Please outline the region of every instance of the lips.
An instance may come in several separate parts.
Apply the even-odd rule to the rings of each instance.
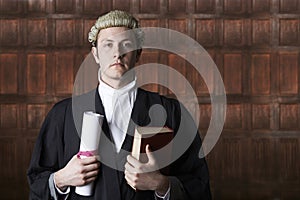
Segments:
[[[119,66],[124,67],[124,64],[122,63],[115,63],[111,65],[111,67],[115,66]]]

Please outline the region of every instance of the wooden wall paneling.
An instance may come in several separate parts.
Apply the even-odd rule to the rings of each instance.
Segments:
[[[293,19],[281,19],[279,20],[280,26],[280,35],[279,42],[280,40],[280,45],[295,46],[299,46],[300,40],[300,29],[300,19],[295,19],[291,18]]]
[[[238,183],[236,181],[240,179],[247,180],[248,178],[247,168],[249,152],[248,146],[248,140],[244,138],[236,138],[224,136],[220,138],[219,147],[217,147],[218,154],[218,158],[219,158],[216,162],[220,163],[219,168],[218,176],[217,180],[222,184],[230,182],[236,187],[234,183]]]
[[[175,13],[177,14],[182,13],[186,13],[187,11],[187,0],[175,0],[177,1],[171,0],[166,0],[167,2],[168,12],[171,13]]]
[[[83,13],[88,14],[96,14],[97,16],[106,12],[109,12],[112,8],[112,1],[104,0],[84,0],[83,3]]]
[[[251,82],[252,94],[257,95],[266,95],[270,94],[271,83],[270,60],[271,55],[268,53],[264,53],[260,54],[252,54],[251,57]]]
[[[16,104],[2,104],[0,105],[1,115],[1,120],[0,122],[1,128],[17,128],[19,117],[18,119],[19,106]]]
[[[47,20],[45,19],[30,19],[28,20],[27,21],[27,39],[26,41],[28,46],[40,46],[44,47],[47,46],[48,42],[48,37],[47,32],[48,34],[47,27]]]
[[[160,0],[154,0],[150,1],[146,0],[139,0],[139,12],[141,13],[158,14],[160,13]]]
[[[76,0],[57,0],[53,1],[55,2],[55,13],[75,13],[75,8]]]
[[[213,66],[212,65],[211,67],[212,63],[208,61],[211,60],[211,56],[209,54],[203,55],[202,52],[194,52],[188,55],[191,56],[187,59],[195,64],[193,66],[190,62],[186,62],[186,69],[187,73],[186,74],[186,78],[190,83],[193,88],[196,95],[199,96],[208,96],[209,92],[207,87],[211,87],[213,91],[214,89],[214,82],[213,71],[211,70]],[[206,78],[206,83],[204,79],[204,78]]]
[[[252,44],[254,45],[263,46],[267,46],[271,44],[271,23],[270,19],[253,19],[252,22]]]
[[[160,27],[160,21],[158,19],[152,18],[142,18],[140,21],[140,26],[144,28],[149,27]]]
[[[46,13],[47,11],[47,0],[28,0],[27,3],[27,11],[30,13]]]
[[[59,19],[55,20],[55,45],[60,46],[73,46],[75,42],[75,20],[71,19]]]
[[[206,130],[208,129],[211,118],[212,111],[211,110],[211,104],[200,104],[199,107],[200,115],[200,119],[199,128],[202,130]]]
[[[295,137],[297,138],[281,138],[280,137],[278,146],[279,148],[279,153],[278,157],[280,161],[279,163],[279,167],[280,171],[279,173],[282,181],[284,185],[287,183],[291,182],[295,183],[299,185],[300,183],[300,170],[299,172],[300,166],[299,159],[300,147],[299,138]]]
[[[216,12],[216,1],[214,0],[195,0],[195,13],[203,13],[212,14]]]
[[[299,70],[299,59],[298,61],[299,53],[297,52],[282,52],[280,53],[279,54],[279,65],[280,75],[279,80],[280,94],[284,95],[287,94],[297,94],[299,89],[299,83],[298,85],[299,77],[298,78]]]
[[[245,45],[246,41],[246,36],[244,32],[244,21],[241,19],[225,19],[223,22],[224,35],[223,36],[224,45],[229,46],[240,46],[238,47]]]
[[[242,84],[243,62],[243,55],[240,53],[225,53],[224,56],[224,73],[223,77],[225,86],[226,94],[242,94],[242,90],[243,86]]]
[[[0,54],[0,79],[1,83],[0,88],[0,93],[3,94],[14,94],[18,93],[18,59],[18,55],[14,53],[2,53],[4,54]]]
[[[217,30],[216,20],[214,19],[197,19],[195,20],[196,32],[196,39],[199,44],[206,47],[209,47],[217,45],[217,37],[216,28]]]
[[[73,83],[73,77],[74,55],[73,51],[65,51],[63,52],[55,52],[55,67],[54,81],[55,85],[55,93],[58,94],[70,94],[72,93]]]
[[[44,121],[44,117],[45,117],[48,111],[48,107],[47,104],[28,104],[27,107],[27,128],[30,129],[40,129],[41,125],[42,127],[42,122]]]
[[[251,112],[252,114],[252,128],[255,129],[269,130],[270,129],[271,117],[271,109],[269,104],[254,104],[253,103]]]
[[[261,13],[263,12],[268,13],[271,9],[271,4],[270,0],[263,0],[265,1],[257,0],[252,0],[252,12],[255,13]]]
[[[16,46],[21,45],[21,33],[22,35],[20,28],[21,20],[19,19],[0,19],[0,27],[1,25],[0,34],[0,45],[7,46]]]
[[[7,14],[18,14],[22,12],[23,11],[22,2],[23,1],[15,0],[0,0],[0,13]]]
[[[115,9],[122,10],[130,12],[131,4],[131,0],[113,0],[112,4],[113,4],[112,8]]]
[[[0,186],[1,197],[5,199],[22,199],[28,197],[28,187],[25,175],[38,131],[45,116],[55,102],[72,94],[73,83],[84,58],[90,50],[90,45],[87,41],[87,34],[98,16],[113,9],[123,9],[131,12],[140,19],[142,27],[166,27],[183,33],[198,41],[211,55],[224,79],[228,103],[226,123],[220,139],[212,151],[207,157],[210,171],[213,199],[300,199],[299,183],[300,177],[298,157],[300,146],[299,132],[300,128],[300,107],[298,100],[300,89],[299,71],[300,21],[299,16],[300,0],[188,0],[82,0],[0,0],[0,131]],[[211,118],[211,107],[207,84],[214,86],[214,90],[218,93],[215,79],[208,71],[203,72],[209,78],[209,83],[204,83],[203,78],[186,60],[168,52],[147,49],[143,51],[141,64],[153,62],[167,65],[181,72],[192,85],[198,98],[200,111],[200,123],[201,137],[205,136]],[[171,84],[180,84],[166,74],[159,74],[154,69],[145,73],[155,81],[162,79]],[[172,92],[165,87],[156,85],[148,85],[147,89],[171,96]],[[186,91],[182,83],[179,90],[184,95]],[[187,100],[188,107],[193,109],[194,104]],[[206,64],[201,56],[195,53],[195,59],[201,59]],[[89,73],[85,73],[85,79],[90,78]],[[88,65],[96,64],[91,59]],[[92,86],[83,85],[83,90]],[[6,157],[8,151],[12,156]]]
[[[262,137],[256,138],[252,138],[251,141],[251,148],[247,150],[249,150],[250,151],[248,155],[249,159],[249,166],[253,166],[248,168],[250,175],[251,179],[250,180],[254,183],[265,183],[264,186],[267,190],[268,191],[272,190],[272,188],[267,189],[269,187],[265,184],[270,183],[275,181],[277,182],[279,181],[277,151],[278,153],[276,146],[277,142],[277,138],[269,138],[265,137],[265,139],[262,135]]]
[[[187,34],[188,32],[188,20],[186,19],[172,19],[168,20],[168,27],[173,30],[180,32],[184,34]]]
[[[247,5],[246,1],[240,0],[223,0],[224,12],[224,13],[237,14],[242,14],[246,12],[247,10]]]
[[[47,81],[46,70],[46,55],[44,54],[31,54],[31,53],[27,55],[27,75],[26,73],[27,81],[27,92],[30,94],[45,94],[46,92],[46,85]]]
[[[185,80],[186,74],[186,68],[185,55],[181,55],[169,54],[169,66],[171,71],[176,70],[178,74],[179,72]],[[187,87],[185,82],[179,82],[177,77],[174,77],[174,71],[173,73],[169,73],[168,80],[169,80],[168,84],[168,88],[176,88],[174,89],[176,90],[171,92],[174,93],[178,95],[183,95],[187,94],[186,91],[186,87]]]
[[[280,104],[280,129],[285,130],[299,130],[300,126],[299,125],[299,115],[298,104]]]
[[[5,182],[8,185],[17,183],[15,175],[16,176],[18,173],[18,167],[17,163],[19,163],[17,159],[19,157],[18,155],[17,148],[17,144],[16,140],[12,137],[1,137],[0,140],[0,151],[2,155],[7,155],[5,156],[0,156],[0,160],[1,166],[0,168],[1,186],[5,186]]]
[[[243,129],[243,127],[244,121],[243,123],[244,117],[244,109],[242,104],[227,104],[227,109],[226,118],[224,126],[225,129],[234,129],[238,130],[239,129]]]
[[[138,71],[141,73],[137,73],[138,83],[140,84],[145,81],[148,82],[152,82],[152,83],[144,85],[145,84],[141,85],[143,89],[149,90],[154,92],[158,92],[160,87],[157,83],[161,82],[167,78],[165,75],[166,74],[159,74],[157,69],[155,65],[159,63],[159,53],[157,52],[150,51],[144,50],[142,53],[141,58],[138,64],[135,66],[140,67],[141,71]],[[142,65],[147,65],[147,67],[150,63],[153,67],[152,69],[148,67],[144,68],[143,67]],[[167,80],[166,79],[165,84],[167,83]]]
[[[280,13],[298,13],[299,15],[300,9],[300,1],[298,0],[291,0],[287,1],[283,0],[279,0],[279,9]]]

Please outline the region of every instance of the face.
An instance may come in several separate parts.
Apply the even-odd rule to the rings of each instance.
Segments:
[[[136,42],[135,37],[132,31],[126,31],[130,29],[124,27],[113,27],[104,29],[99,32],[97,42],[97,47],[93,47],[92,50],[94,57],[96,61],[100,66],[101,80],[113,87],[117,87],[122,82],[124,83],[132,81],[134,78],[134,72],[130,73],[125,73],[134,67],[135,64],[138,60],[139,55],[137,53],[136,48]]]

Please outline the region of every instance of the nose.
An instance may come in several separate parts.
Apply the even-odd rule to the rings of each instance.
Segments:
[[[114,58],[122,58],[127,54],[123,52],[125,51],[118,45],[115,47],[114,54]]]

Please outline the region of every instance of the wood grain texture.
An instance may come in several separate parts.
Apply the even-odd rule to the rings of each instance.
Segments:
[[[113,9],[127,10],[140,19],[142,27],[160,27],[173,29],[190,37],[203,46],[215,63],[223,80],[227,96],[227,106],[226,121],[221,137],[207,159],[210,172],[213,199],[289,199],[300,199],[300,173],[299,169],[300,131],[299,77],[300,73],[300,0],[21,0],[0,0],[0,153],[0,194],[5,199],[23,199],[28,197],[28,188],[25,174],[36,137],[43,120],[52,106],[60,100],[71,96],[77,71],[83,66],[93,66],[92,74],[84,72],[83,80],[96,80],[82,85],[78,90],[84,92],[96,86],[97,82],[96,78],[97,66],[93,60],[82,64],[84,58],[89,55],[90,45],[87,40],[87,35],[98,16]],[[204,139],[211,119],[212,109],[208,86],[218,93],[220,89],[216,83],[217,79],[211,73],[210,68],[203,70],[201,75],[187,60],[186,52],[181,52],[182,58],[169,52],[152,49],[144,49],[139,64],[158,63],[172,67],[185,77],[194,89],[198,102],[186,97],[187,105],[192,111],[199,107],[200,113],[190,113],[200,117],[199,128]],[[181,95],[187,97],[187,87],[168,73],[160,73],[154,68],[139,76],[143,79],[149,78],[155,82],[161,80],[168,84],[175,85]],[[156,84],[149,84],[142,87],[149,90],[173,97],[174,93],[167,88]],[[178,44],[192,52],[192,59],[201,60],[202,66],[207,66],[206,56],[182,44]],[[162,42],[158,35],[157,39],[158,43]]]

